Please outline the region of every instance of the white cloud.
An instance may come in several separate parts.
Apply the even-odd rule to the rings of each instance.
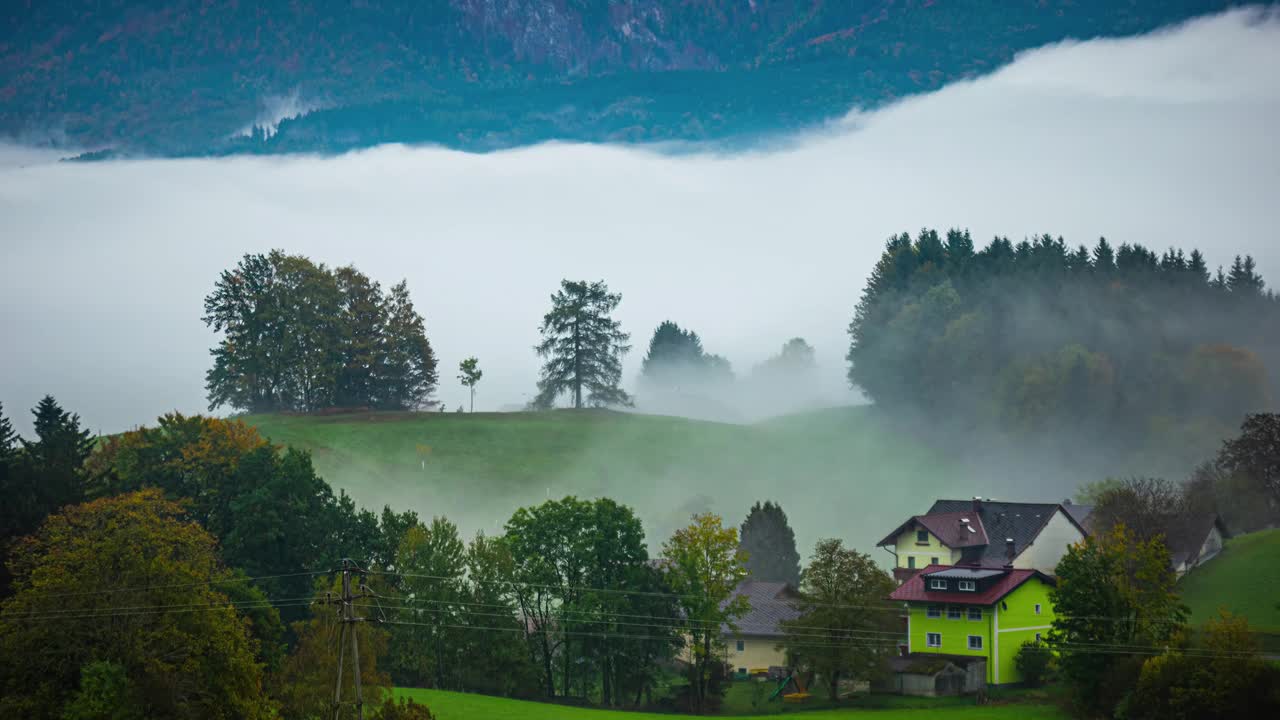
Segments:
[[[874,111],[771,152],[666,155],[634,148],[554,144],[484,155],[390,146],[333,158],[287,157],[28,165],[0,162],[0,211],[4,261],[0,268],[1,401],[26,429],[25,410],[47,391],[106,432],[149,421],[165,410],[201,411],[203,375],[214,338],[200,323],[201,301],[219,273],[245,253],[279,247],[332,264],[353,263],[386,284],[406,276],[442,362],[442,397],[454,406],[466,397],[452,371],[461,358],[477,354],[486,373],[476,397],[478,410],[521,402],[534,388],[536,326],[560,278],[602,278],[625,296],[619,314],[636,347],[626,367],[632,379],[651,330],[666,317],[699,331],[709,351],[727,355],[743,372],[798,334],[815,346],[833,402],[853,397],[843,384],[846,323],[887,234],[924,227],[967,226],[977,238],[1050,232],[1091,245],[1099,235],[1154,247],[1199,246],[1216,265],[1236,253],[1254,253],[1264,274],[1280,285],[1275,229],[1280,226],[1280,146],[1273,133],[1280,121],[1280,22],[1240,11],[1143,38],[1069,43],[1028,53],[1000,73]]]

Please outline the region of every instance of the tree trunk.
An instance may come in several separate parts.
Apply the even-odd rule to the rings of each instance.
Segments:
[[[474,414],[474,384],[470,388],[470,412]]]

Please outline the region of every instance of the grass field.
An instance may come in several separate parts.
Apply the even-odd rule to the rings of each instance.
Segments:
[[[1245,616],[1253,628],[1272,637],[1272,642],[1266,643],[1270,650],[1280,645],[1273,640],[1280,639],[1280,576],[1280,529],[1257,532],[1229,539],[1219,556],[1189,573],[1181,582],[1182,599],[1191,609],[1193,622],[1199,623],[1216,616],[1220,607]]]
[[[517,507],[569,494],[587,497],[610,496],[637,509],[655,546],[694,512],[709,510],[723,514],[729,523],[738,524],[754,500],[778,499],[790,515],[804,556],[819,536],[838,536],[865,551],[902,517],[924,511],[937,494],[972,495],[971,488],[946,484],[954,475],[940,454],[892,428],[869,407],[848,407],[790,416],[755,425],[739,425],[602,411],[527,413],[362,413],[325,416],[266,415],[245,417],[273,441],[311,451],[318,470],[332,485],[347,490],[359,503],[374,508],[411,508],[426,516],[444,514],[465,530],[497,530]]]
[[[600,710],[441,691],[399,688],[395,694],[409,697],[428,706],[434,716],[440,720],[655,720],[695,716],[637,712]],[[853,720],[857,718],[876,720],[1060,720],[1069,717],[1053,705],[1023,702],[974,706],[971,700],[962,698],[928,699],[892,698],[894,707],[826,709],[806,710],[798,707],[787,715],[813,720]],[[716,717],[744,717],[723,715]]]

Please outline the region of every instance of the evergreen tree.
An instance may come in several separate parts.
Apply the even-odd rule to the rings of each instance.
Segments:
[[[52,396],[45,395],[33,410],[35,441],[21,440],[22,450],[19,469],[21,490],[18,505],[27,509],[21,535],[35,530],[45,516],[65,506],[80,502],[85,494],[83,464],[92,451],[94,443],[88,430],[81,428],[79,416],[63,409]]]
[[[385,341],[386,325],[386,302],[380,286],[352,266],[336,269],[335,277],[342,296],[343,308],[339,341],[343,364],[338,376],[334,403],[340,407],[372,407],[376,405],[378,386],[386,372],[387,348]]]
[[[629,334],[622,332],[620,324],[610,316],[621,301],[621,294],[611,294],[603,281],[592,282],[563,280],[559,291],[551,296],[552,308],[544,317],[540,329],[544,339],[535,348],[539,357],[546,358],[538,384],[539,391],[534,401],[536,407],[551,408],[562,394],[569,394],[574,408],[582,408],[586,403],[593,406],[630,405],[631,399],[619,386],[622,369],[622,358],[629,349]]]
[[[1187,268],[1188,272],[1194,279],[1197,284],[1206,285],[1210,283],[1210,274],[1203,254],[1197,249],[1193,249],[1189,257]]]
[[[2,401],[0,403],[0,473],[4,472],[10,462],[16,457],[19,438],[14,430],[10,421],[4,414]],[[0,474],[0,478],[5,477]]]
[[[418,409],[428,405],[437,383],[437,360],[425,333],[423,318],[416,312],[409,296],[406,282],[402,281],[391,288],[386,301],[386,315],[387,319],[385,340],[387,351],[386,371],[377,394],[379,407],[389,409]]]
[[[794,533],[790,527],[785,513],[779,505],[769,501],[755,503],[740,528],[740,548],[746,555],[745,567],[753,580],[788,583],[794,588],[799,588],[801,571]]]
[[[1105,237],[1101,237],[1098,242],[1093,251],[1093,268],[1098,272],[1106,274],[1112,272],[1115,268],[1115,253]]]
[[[706,353],[697,332],[684,329],[674,322],[668,320],[661,323],[655,330],[649,344],[649,348],[642,362],[640,378],[646,385],[663,389],[673,389],[686,384],[699,384],[732,379],[732,371],[727,360],[720,356]]]

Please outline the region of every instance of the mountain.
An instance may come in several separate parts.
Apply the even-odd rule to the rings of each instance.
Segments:
[[[430,142],[471,149],[504,147],[549,139],[638,141],[732,139],[811,125],[845,113],[994,69],[1025,49],[1061,40],[1139,33],[1232,5],[1222,0],[568,0],[8,0],[0,10],[0,133],[30,142],[167,154],[336,150],[388,142]]]

